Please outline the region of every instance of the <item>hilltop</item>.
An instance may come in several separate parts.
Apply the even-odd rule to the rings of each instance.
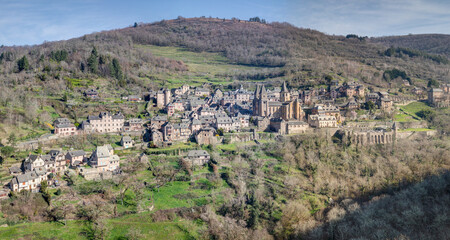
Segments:
[[[450,58],[450,35],[440,34],[419,34],[415,35],[411,34],[410,35],[400,36],[391,36],[385,37],[371,38],[370,41],[375,43],[379,43],[387,47],[393,46],[396,47],[401,47],[414,49],[426,52],[432,54],[439,54]]]

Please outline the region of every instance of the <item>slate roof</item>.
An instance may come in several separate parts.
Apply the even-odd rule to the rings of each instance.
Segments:
[[[73,157],[85,156],[84,155],[86,154],[85,151],[81,150],[75,150],[73,151],[69,151],[68,154]]]
[[[204,156],[209,156],[208,152],[204,150],[191,150],[189,151],[187,156],[190,158],[194,158]]]
[[[122,139],[123,142],[131,142],[132,140],[130,136],[123,136]]]

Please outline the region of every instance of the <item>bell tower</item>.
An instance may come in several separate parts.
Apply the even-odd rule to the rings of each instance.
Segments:
[[[282,102],[286,102],[290,101],[290,94],[288,90],[287,89],[286,84],[287,83],[283,82],[282,90],[280,96],[281,103]]]

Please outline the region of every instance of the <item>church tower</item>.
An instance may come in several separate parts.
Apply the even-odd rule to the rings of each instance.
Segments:
[[[165,105],[168,105],[170,103],[170,99],[171,95],[170,97],[171,93],[170,90],[166,89],[165,88],[164,95],[164,99]]]
[[[281,103],[282,102],[286,102],[290,101],[290,94],[288,90],[287,89],[286,84],[287,83],[283,82],[282,90],[280,96]]]
[[[259,107],[259,116],[263,116],[264,117],[268,116],[268,95],[264,85],[263,85],[260,92]]]
[[[260,92],[260,85],[257,85],[256,89],[254,93],[253,106],[253,116],[259,116],[259,104],[260,94],[259,96]]]

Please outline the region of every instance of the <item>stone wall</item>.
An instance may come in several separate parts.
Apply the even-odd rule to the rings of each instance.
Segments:
[[[278,133],[262,132],[251,133],[249,132],[245,132],[243,133],[235,133],[225,137],[230,139],[230,143],[240,142],[244,142],[256,140],[265,139],[273,139],[277,134]]]
[[[363,128],[372,129],[376,127],[380,127],[385,126],[391,127],[393,124],[393,122],[373,121],[369,122],[347,122],[344,126],[345,128],[349,127],[350,128]],[[397,126],[400,129],[415,128],[426,128],[428,125],[426,121],[414,121],[410,122],[396,122]]]

